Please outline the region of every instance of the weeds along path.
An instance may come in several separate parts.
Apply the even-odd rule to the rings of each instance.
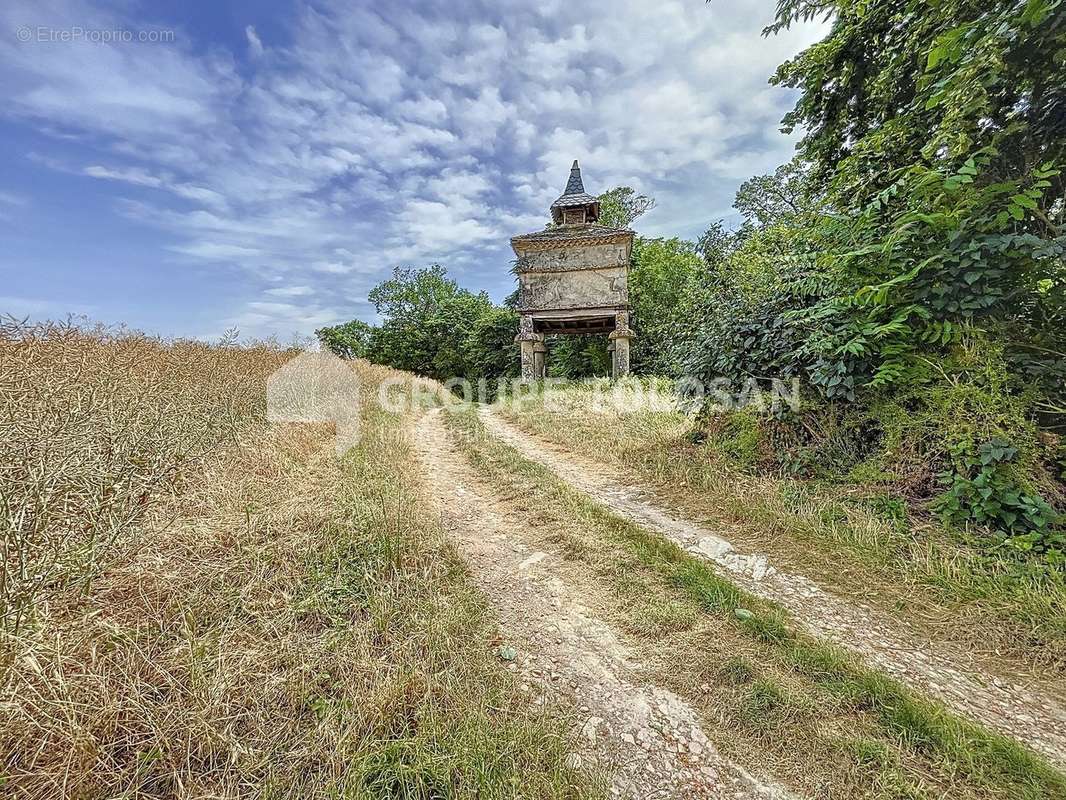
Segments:
[[[482,405],[478,413],[487,430],[527,458],[548,468],[567,483],[625,519],[658,533],[692,553],[725,569],[736,584],[756,596],[782,605],[800,625],[814,635],[833,642],[859,655],[866,663],[889,674],[919,692],[933,696],[957,712],[1025,744],[1060,766],[1066,765],[1066,709],[1047,698],[987,674],[970,672],[957,666],[965,661],[947,648],[932,643],[893,620],[866,607],[849,605],[803,576],[778,572],[762,554],[737,552],[729,542],[704,527],[646,500],[641,490],[618,482],[610,472],[554,445],[530,437]]]
[[[694,710],[674,693],[640,681],[640,669],[624,639],[596,616],[597,590],[567,574],[559,556],[536,549],[536,536],[520,519],[508,515],[507,510],[481,482],[448,439],[438,408],[421,416],[415,438],[428,487],[449,532],[481,589],[496,609],[507,646],[517,645],[513,658],[522,677],[546,695],[558,697],[578,713],[585,755],[611,776],[611,795],[629,798],[786,798],[791,796],[781,788],[761,782],[721,756],[704,733]]]

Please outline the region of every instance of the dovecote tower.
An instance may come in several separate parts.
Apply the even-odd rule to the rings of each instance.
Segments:
[[[515,269],[519,284],[518,307],[520,326],[516,341],[520,344],[523,382],[532,382],[545,376],[546,335],[560,334],[567,335],[609,334],[609,348],[612,353],[612,377],[617,378],[629,374],[630,344],[635,335],[629,327],[628,277],[634,232],[628,229],[599,225],[600,205],[597,197],[585,193],[579,165],[575,159],[564,192],[550,207],[553,224],[543,231],[512,237],[511,244],[517,258]]]

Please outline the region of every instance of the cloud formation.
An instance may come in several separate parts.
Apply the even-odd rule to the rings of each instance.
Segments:
[[[466,285],[489,288],[498,298],[510,290],[508,236],[542,226],[575,157],[581,160],[590,190],[626,183],[659,199],[644,225],[646,233],[694,235],[713,220],[727,214],[738,181],[790,158],[791,142],[776,131],[792,97],[766,83],[776,65],[820,35],[815,28],[800,28],[768,40],[758,34],[773,13],[770,0],[744,4],[619,0],[608,12],[591,2],[459,1],[435,9],[398,3],[353,8],[339,1],[300,4],[279,44],[249,21],[230,42],[199,42],[185,29],[169,44],[73,42],[43,54],[41,44],[0,39],[0,75],[8,125],[30,126],[40,137],[38,163],[107,183],[114,192],[116,213],[133,226],[157,232],[170,269],[189,263],[242,272],[248,284],[243,308],[216,322],[219,330],[236,323],[251,335],[308,333],[319,325],[369,313],[364,294],[394,265],[442,262]],[[4,30],[31,25],[143,28],[154,25],[74,0],[43,5],[16,1],[0,10]]]

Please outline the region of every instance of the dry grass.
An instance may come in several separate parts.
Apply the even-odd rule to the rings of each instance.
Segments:
[[[533,712],[489,650],[492,622],[434,518],[423,509],[401,419],[376,409],[365,416],[361,444],[340,461],[328,425],[265,426],[262,382],[289,354],[270,348],[210,347],[54,327],[27,330],[11,327],[0,347],[4,424],[12,432],[3,445],[4,547],[19,567],[8,568],[0,686],[0,780],[6,797],[172,797],[269,798],[595,797],[596,783],[568,767],[569,740],[551,716]],[[363,365],[358,368],[368,393],[387,371]]]
[[[576,385],[557,390],[546,402],[542,396],[526,398],[519,414],[503,403],[499,413],[522,429],[581,454],[621,468],[657,489],[666,503],[682,509],[695,519],[706,519],[739,546],[765,553],[780,567],[809,575],[828,589],[883,608],[927,629],[932,636],[959,642],[993,669],[1000,663],[1010,671],[1024,671],[1054,691],[1063,691],[1061,677],[1066,671],[1066,585],[1057,574],[1018,574],[1017,569],[978,557],[930,523],[916,528],[896,517],[887,517],[844,489],[743,473],[709,445],[694,445],[685,438],[691,425],[683,415],[665,409],[624,413],[610,408],[594,412],[587,387]]]
[[[241,348],[228,344],[213,347],[199,342],[164,342],[124,331],[88,330],[69,324],[23,325],[12,320],[0,320],[0,465],[2,573],[0,577],[0,635],[18,632],[52,594],[76,582],[86,589],[116,537],[134,527],[168,495],[176,491],[201,458],[224,442],[233,442],[252,420],[263,418],[263,380],[291,355],[270,346]]]

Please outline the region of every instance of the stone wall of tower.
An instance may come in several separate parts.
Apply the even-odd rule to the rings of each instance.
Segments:
[[[520,273],[518,306],[520,310],[551,310],[612,307],[628,304],[628,289],[627,270],[623,265],[599,269],[589,269],[566,271]]]
[[[630,260],[630,247],[628,241],[605,242],[586,244],[576,241],[562,246],[538,249],[523,249],[520,254],[519,272],[549,272],[611,267],[627,267]]]
[[[600,204],[596,197],[585,192],[579,166],[575,160],[564,193],[549,208],[555,225],[540,231],[514,237],[511,242],[516,255],[515,270],[519,282],[518,305],[520,328],[515,340],[520,345],[522,377],[525,382],[540,380],[545,376],[547,350],[545,335],[578,335],[609,332],[614,377],[619,378],[628,373],[630,344],[635,335],[628,325],[628,273],[634,235],[632,231],[598,224]]]

